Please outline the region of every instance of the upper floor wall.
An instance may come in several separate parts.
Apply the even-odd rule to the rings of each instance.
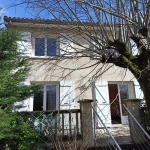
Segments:
[[[26,56],[30,58],[31,64],[31,72],[28,80],[33,81],[59,81],[64,79],[69,80],[73,80],[75,81],[80,80],[83,82],[94,80],[100,80],[101,76],[105,81],[125,81],[134,80],[134,78],[130,71],[114,66],[111,64],[102,64],[100,54],[98,57],[95,52],[101,48],[100,45],[98,45],[93,41],[92,34],[96,34],[97,39],[99,35],[88,25],[87,26],[89,32],[90,30],[91,40],[87,35],[86,37],[86,32],[81,32],[80,28],[76,28],[73,24],[69,24],[65,22],[59,25],[59,22],[55,21],[34,20],[30,19],[25,19],[11,18],[5,17],[4,19],[7,27],[11,27],[11,26],[15,29],[20,31],[22,35],[22,40],[18,42],[18,50],[23,52],[21,56]]]

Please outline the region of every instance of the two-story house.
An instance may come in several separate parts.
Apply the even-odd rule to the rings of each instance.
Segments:
[[[117,67],[112,64],[102,64],[100,60],[94,59],[90,55],[89,49],[90,45],[90,39],[86,40],[84,39],[82,34],[76,34],[76,24],[71,22],[60,21],[54,20],[42,20],[22,18],[13,18],[5,16],[4,19],[6,28],[13,28],[20,31],[22,35],[22,41],[18,41],[18,50],[25,50],[22,57],[28,57],[31,64],[31,69],[30,74],[27,78],[25,84],[37,83],[41,85],[41,92],[26,100],[22,101],[24,107],[18,111],[33,111],[42,110],[65,109],[75,109],[79,108],[78,100],[85,99],[94,99],[94,106],[102,119],[107,126],[110,126],[114,124],[128,124],[127,115],[122,108],[122,104],[126,98],[143,98],[143,95],[138,84],[138,83],[130,71]],[[81,54],[81,50],[85,52]],[[90,24],[88,24],[89,28],[90,31]]]

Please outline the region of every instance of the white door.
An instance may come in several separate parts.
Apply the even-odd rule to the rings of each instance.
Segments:
[[[103,82],[96,82],[95,85],[95,108],[98,114],[102,120],[103,122],[106,126],[110,126],[111,124],[110,108],[109,99],[108,87],[108,83],[105,81],[101,81]],[[101,126],[103,125],[99,122],[100,121],[96,119],[97,123],[98,121],[98,126],[102,127]]]

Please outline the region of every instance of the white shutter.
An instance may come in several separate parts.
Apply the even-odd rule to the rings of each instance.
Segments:
[[[15,102],[14,105],[15,111],[21,112],[22,111],[28,111],[28,100],[26,99],[27,100],[23,100],[19,102]]]
[[[108,83],[105,81],[101,82],[96,82],[95,85],[95,98],[97,103],[97,107],[96,107],[98,115],[99,115],[103,122],[103,124],[104,122],[106,126],[110,126],[111,124],[110,106],[109,97],[108,87]],[[102,126],[102,125],[99,121],[98,119],[98,126]]]
[[[97,54],[99,53],[97,52],[102,49],[102,45],[100,45],[100,42],[102,44],[102,39],[101,41],[102,37],[99,35],[91,35],[95,37],[94,38],[97,38],[98,42],[98,43],[94,41],[94,39],[92,41],[91,40],[93,49],[92,53],[92,57],[95,58],[100,58],[100,54]],[[99,49],[100,50],[98,50],[98,49]]]
[[[32,49],[31,37],[31,33],[29,32],[21,32],[21,41],[19,41],[17,42],[18,46],[18,50],[21,54],[21,56],[30,56]]]
[[[25,99],[21,101],[17,102],[14,103],[14,107],[15,111],[21,112],[22,111],[28,111],[29,105],[28,106],[29,102],[29,98]],[[26,85],[30,85],[30,82],[26,81],[20,84]]]
[[[74,103],[73,90],[73,86],[71,82],[67,82],[63,83],[65,82],[60,82],[60,110],[65,109],[73,109],[74,107]]]
[[[72,36],[73,35],[69,34],[62,33],[60,37],[60,55],[63,56],[71,56],[73,51],[73,47]]]
[[[141,90],[139,83],[136,81],[134,81],[135,93],[136,98],[138,98],[143,99],[144,97],[143,92]]]
[[[130,40],[130,44],[131,50],[133,55],[137,55],[139,52],[137,47],[135,43],[131,38]]]

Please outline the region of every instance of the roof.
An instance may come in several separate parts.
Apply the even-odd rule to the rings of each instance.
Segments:
[[[85,21],[81,22],[75,21],[70,21],[54,19],[44,19],[30,18],[26,18],[12,17],[4,16],[4,20],[5,24],[6,27],[15,26],[20,26],[27,27],[27,26],[29,27],[28,25],[30,25],[30,27],[46,27],[50,28],[51,27],[58,27],[62,26],[62,28],[68,28],[68,26],[79,27],[83,28],[84,30],[85,28],[85,26],[92,30],[96,27],[98,29],[100,25],[99,24],[98,22],[91,22]],[[111,25],[109,24],[104,23],[104,26],[108,27]],[[117,25],[116,26],[117,28]]]
[[[51,19],[52,20],[48,19],[40,19],[26,18],[20,18],[4,16],[4,19],[5,23],[25,23],[40,24],[52,24],[67,25],[75,25],[73,26],[77,25],[81,25],[82,26],[84,24],[91,26],[92,24],[93,23],[85,22],[80,22],[80,23],[76,21],[67,21],[63,20]]]

